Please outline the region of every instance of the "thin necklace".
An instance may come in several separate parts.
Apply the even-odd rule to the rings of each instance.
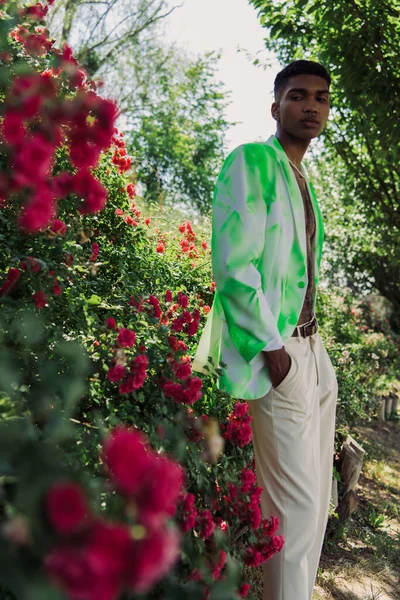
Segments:
[[[306,179],[304,175],[290,159],[288,157],[289,162],[292,166],[298,173],[302,179],[306,180]]]

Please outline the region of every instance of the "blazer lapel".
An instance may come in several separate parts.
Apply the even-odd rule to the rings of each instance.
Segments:
[[[287,192],[292,210],[298,239],[304,262],[306,265],[306,252],[306,237],[305,220],[303,199],[295,176],[289,162],[287,155],[275,135],[271,135],[266,143],[274,148],[278,157],[284,176],[287,188]]]
[[[324,238],[324,228],[322,216],[316,196],[313,186],[310,181],[308,185],[311,200],[313,206],[316,224],[315,240],[315,244],[314,246],[315,250],[317,267],[319,273],[320,261],[321,263],[322,250]]]

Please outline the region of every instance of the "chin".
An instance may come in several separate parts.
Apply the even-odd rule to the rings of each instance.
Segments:
[[[311,141],[311,140],[316,138],[321,134],[321,130],[300,130],[302,131],[297,131],[292,133],[293,136],[305,141]]]
[[[284,130],[286,134],[290,137],[301,140],[306,141],[310,141],[315,138],[316,138],[322,133],[322,129],[316,129],[314,130],[310,129],[308,130],[303,128],[299,129],[296,128],[291,130],[287,129]]]

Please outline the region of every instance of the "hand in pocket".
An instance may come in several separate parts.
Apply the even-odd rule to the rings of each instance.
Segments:
[[[271,381],[274,388],[278,387],[284,380],[288,374],[290,370],[292,362],[292,358],[285,349],[284,347],[279,350],[264,352],[265,360],[268,370]]]

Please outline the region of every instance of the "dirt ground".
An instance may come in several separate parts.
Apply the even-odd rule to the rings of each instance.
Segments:
[[[331,539],[326,540],[322,556],[313,600],[400,600],[400,422],[380,422],[374,421],[367,425],[358,426],[352,433],[366,452],[362,471],[356,491],[359,502],[358,507],[347,523],[337,530]]]

